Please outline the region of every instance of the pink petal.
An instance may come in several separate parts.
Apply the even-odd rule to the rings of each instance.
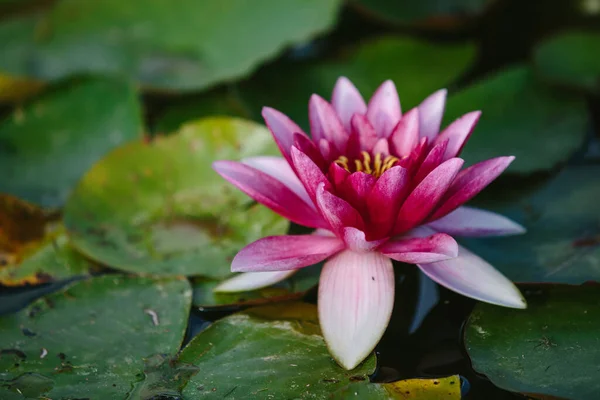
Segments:
[[[484,161],[471,166],[460,172],[446,193],[440,206],[429,219],[431,221],[441,218],[465,203],[471,199],[480,192],[503,172],[510,164],[514,160],[514,156],[500,157]]]
[[[370,100],[367,109],[366,115],[377,133],[377,137],[388,137],[393,129],[401,119],[401,111],[400,102],[395,85],[391,80],[387,80],[378,88]]]
[[[445,88],[437,91],[428,97],[418,106],[419,112],[419,123],[420,137],[427,137],[430,143],[431,143],[439,132],[445,106],[447,91]]]
[[[357,113],[361,114],[365,114],[367,110],[367,107],[364,100],[359,92],[349,79],[345,77],[339,77],[333,90],[331,102],[333,107],[338,115],[347,133],[351,131],[351,124],[350,122],[353,115]]]
[[[384,333],[391,316],[394,300],[394,277],[392,264],[389,258],[375,252],[359,253],[346,250],[333,257],[326,262],[321,273],[319,285],[318,300],[319,319],[323,335],[330,352],[336,361],[347,370],[353,369],[370,354]]]
[[[335,187],[337,191],[350,174],[350,173],[340,166],[335,163],[330,164],[328,175],[330,181]]]
[[[390,154],[388,141],[386,138],[382,138],[377,141],[373,147],[372,153],[375,154],[379,154],[384,158]]]
[[[232,262],[231,268],[232,272],[257,272],[294,270],[317,263],[338,252],[344,248],[343,242],[336,237],[330,237],[318,235],[286,235],[284,236],[271,236],[260,239],[248,245],[238,252]]]
[[[391,240],[379,247],[378,251],[395,260],[410,264],[427,263],[446,260],[458,256],[458,245],[452,237],[443,233],[437,233],[426,237],[400,238],[395,240]]]
[[[366,239],[365,233],[361,230],[351,227],[347,227],[343,229],[342,237],[348,249],[355,251],[362,252],[371,251],[375,249],[387,240],[387,237],[380,239],[370,241]]]
[[[419,141],[419,110],[415,108],[409,111],[404,115],[402,117],[400,121],[393,130],[390,136],[389,140],[392,153],[396,156],[405,156],[410,154],[412,150],[416,147]]]
[[[367,198],[367,207],[370,224],[370,231],[379,233],[382,236],[386,236],[390,231],[394,224],[400,208],[410,189],[408,171],[404,168],[399,166],[395,166],[382,174],[373,187]]]
[[[434,143],[435,144],[439,143],[445,140],[448,140],[448,145],[443,159],[446,160],[458,156],[472,132],[476,124],[480,117],[481,113],[480,111],[475,111],[464,115],[453,122],[439,134]]]
[[[401,166],[407,169],[410,175],[414,175],[416,173],[416,169],[421,165],[428,153],[429,148],[427,138],[423,136],[420,140],[417,146],[413,150],[408,157],[403,158],[397,163]]]
[[[324,184],[326,189],[332,187],[326,177],[316,164],[305,154],[300,151],[296,147],[292,146],[291,153],[292,160],[298,176],[300,180],[306,189],[309,196],[313,201],[316,199],[316,194],[317,186],[322,183]]]
[[[497,213],[470,207],[463,206],[458,208],[444,217],[428,224],[432,228],[438,231],[458,236],[502,236],[522,234],[526,232],[525,228],[517,223]]]
[[[300,150],[300,151],[308,156],[318,167],[322,169],[326,167],[326,163],[320,151],[312,140],[304,135],[298,134],[294,134],[294,142],[293,146]]]
[[[361,147],[361,150],[371,151],[373,147],[378,140],[379,139],[375,130],[365,115],[355,114],[351,120],[352,131],[358,135]]]
[[[439,284],[465,296],[489,303],[514,308],[526,308],[526,301],[514,284],[487,262],[460,245],[458,257],[444,261],[425,264],[418,264],[419,268],[430,278]]]
[[[279,111],[269,107],[263,107],[262,111],[262,115],[278,146],[283,156],[290,162],[290,149],[294,142],[294,134],[297,133],[306,136],[302,129],[288,117]]]
[[[309,100],[309,118],[312,136],[314,140],[325,139],[334,144],[339,151],[344,151],[348,140],[348,134],[345,130],[337,114],[331,105],[325,100],[314,93]]]
[[[448,140],[445,140],[435,145],[430,151],[424,160],[421,164],[416,174],[415,178],[415,182],[419,182],[444,161],[444,155],[448,144]]]
[[[399,233],[415,227],[429,215],[441,199],[459,171],[462,166],[464,161],[459,158],[454,158],[444,162],[435,169],[422,180],[406,199],[399,212],[393,232]]]
[[[215,171],[239,189],[258,202],[264,205],[284,217],[298,224],[310,227],[325,227],[322,217],[301,198],[285,185],[278,180],[267,174],[249,166],[239,162],[229,161],[218,161],[212,164]]]
[[[366,211],[366,204],[367,198],[374,184],[376,183],[377,179],[371,175],[363,172],[356,172],[349,175],[339,186],[338,193],[356,209],[360,212]]]
[[[270,286],[286,279],[296,273],[296,270],[290,270],[288,271],[258,272],[249,272],[238,274],[222,282],[213,289],[213,292],[230,293],[256,290]]]
[[[336,153],[334,148],[333,150],[329,142],[325,139],[321,139],[319,140],[318,141],[318,147],[321,154],[324,160],[328,160],[329,161],[334,159]]]
[[[241,162],[260,171],[265,173],[281,182],[302,199],[312,208],[315,208],[313,201],[310,198],[304,187],[286,160],[280,157],[266,156],[244,158]]]
[[[343,229],[346,227],[354,227],[364,231],[364,221],[358,212],[347,202],[324,189],[324,184],[320,183],[318,187],[316,197],[317,206],[319,209],[322,215],[329,224],[332,231],[341,236],[343,235]]]

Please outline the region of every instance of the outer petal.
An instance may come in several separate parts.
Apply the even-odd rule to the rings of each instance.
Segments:
[[[308,156],[297,149],[296,147],[292,146],[291,153],[293,164],[300,180],[306,189],[309,196],[313,201],[316,199],[316,191],[319,184],[324,184],[325,189],[330,189],[330,184],[327,178],[319,168]]]
[[[439,284],[468,297],[493,304],[514,308],[526,308],[526,301],[514,284],[488,263],[462,246],[459,246],[459,256],[449,260],[426,264],[418,264],[419,268],[428,276]]]
[[[458,236],[502,236],[523,234],[527,231],[523,226],[497,213],[470,207],[464,206],[458,208],[444,217],[428,224],[432,228],[438,231]]]
[[[294,172],[289,164],[284,158],[269,156],[261,156],[242,159],[242,163],[250,166],[271,176],[281,182],[301,198],[309,205],[314,208],[314,204],[310,198],[304,187]]]
[[[415,108],[409,111],[404,115],[402,117],[400,121],[393,130],[390,136],[389,140],[392,153],[396,156],[404,156],[409,155],[419,142],[419,110]]]
[[[400,102],[395,85],[391,80],[387,80],[378,88],[370,100],[368,106],[366,115],[377,133],[377,137],[388,137],[401,118],[401,111]]]
[[[453,158],[443,163],[435,169],[422,180],[406,199],[399,212],[394,229],[396,233],[403,232],[416,226],[428,216],[438,203],[448,188],[463,164],[463,160],[459,158]]]
[[[438,219],[446,215],[471,199],[481,191],[501,174],[510,164],[515,159],[513,155],[508,157],[500,157],[484,161],[471,166],[460,172],[444,196],[440,206],[429,219],[431,221]]]
[[[262,115],[278,146],[281,152],[288,161],[290,161],[290,149],[294,142],[293,136],[295,132],[306,136],[302,129],[288,117],[279,111],[269,107],[263,107],[262,111]]]
[[[410,189],[408,171],[404,168],[400,166],[395,166],[382,174],[373,187],[367,198],[367,207],[371,229],[375,233],[379,233],[383,236],[388,234],[394,225],[399,210]]]
[[[444,140],[448,140],[448,145],[443,159],[446,160],[458,156],[463,147],[471,134],[481,114],[481,111],[475,111],[464,115],[456,120],[447,127],[444,131],[439,134],[434,143],[436,144]]]
[[[391,260],[377,252],[358,253],[347,250],[340,253],[326,262],[321,273],[319,285],[318,301],[319,319],[323,335],[331,354],[342,367],[349,370],[354,368],[370,354],[382,336],[389,322],[394,302],[394,276]]]
[[[395,240],[391,240],[379,247],[378,251],[395,260],[411,264],[429,263],[451,259],[458,256],[458,245],[452,237],[443,233],[438,233],[425,237],[414,237],[402,238]]]
[[[249,166],[239,162],[227,161],[218,161],[213,163],[213,167],[218,173],[235,186],[255,200],[271,209],[286,218],[296,223],[310,227],[327,227],[324,223],[323,218],[310,206],[289,188],[278,180],[269,175]]]
[[[445,88],[437,91],[428,97],[418,106],[419,112],[419,123],[420,137],[427,137],[431,144],[436,136],[439,132],[444,110],[446,99],[447,91]]]
[[[299,134],[294,134],[294,146],[309,157],[319,168],[324,169],[327,164],[324,159],[319,149],[315,143],[309,138],[303,135]]]
[[[338,252],[344,248],[343,242],[335,237],[316,235],[286,235],[282,236],[271,236],[260,239],[243,248],[233,259],[231,267],[232,272],[249,272],[282,271],[293,270],[317,263]]]
[[[287,271],[259,272],[249,272],[236,275],[222,282],[212,290],[215,292],[220,292],[224,293],[229,292],[239,292],[255,290],[270,286],[286,279],[294,274],[297,270],[291,270]]]
[[[317,206],[325,220],[329,223],[331,230],[341,237],[343,234],[343,229],[347,227],[354,227],[364,231],[364,222],[360,214],[346,201],[332,194],[325,189],[323,184],[319,184],[317,191],[316,198]]]
[[[342,123],[347,132],[350,132],[351,128],[350,122],[353,115],[357,113],[360,114],[365,114],[367,110],[367,107],[364,100],[357,89],[347,77],[340,77],[337,81],[332,94],[331,103],[336,112],[339,116]]]
[[[331,105],[325,100],[314,93],[309,100],[309,118],[312,136],[315,140],[326,139],[334,144],[338,151],[344,151],[348,138],[348,134],[345,130],[337,114]]]

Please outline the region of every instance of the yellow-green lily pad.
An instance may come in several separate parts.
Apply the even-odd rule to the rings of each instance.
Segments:
[[[263,206],[252,202],[247,196],[220,177],[210,166],[215,160],[224,159],[238,160],[245,157],[261,155],[277,155],[278,151],[269,131],[263,126],[244,120],[224,118],[212,118],[185,125],[177,134],[149,141],[135,141],[116,149],[100,161],[84,176],[67,203],[64,212],[64,222],[75,248],[92,259],[111,267],[132,272],[165,275],[198,275],[218,279],[227,278],[232,257],[245,245],[264,236],[284,234],[289,226],[289,222]]]

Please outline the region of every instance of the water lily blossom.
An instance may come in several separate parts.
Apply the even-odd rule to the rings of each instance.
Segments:
[[[309,103],[310,136],[284,114],[272,108],[264,108],[262,115],[284,157],[258,157],[235,161],[217,161],[213,167],[219,174],[255,200],[295,223],[316,229],[313,234],[265,237],[246,246],[233,259],[232,272],[245,272],[220,285],[217,291],[236,291],[257,289],[287,278],[296,270],[325,260],[319,281],[318,308],[321,328],[330,353],[343,368],[352,369],[371,353],[388,325],[394,302],[394,274],[391,260],[415,264],[434,281],[468,297],[506,307],[525,308],[526,303],[518,289],[505,277],[482,259],[459,245],[452,236],[484,236],[520,234],[525,231],[519,224],[492,212],[463,206],[505,170],[515,157],[509,156],[486,160],[463,169],[463,161],[459,155],[480,117],[480,112],[469,112],[440,131],[446,96],[446,90],[436,91],[418,106],[403,114],[396,88],[391,81],[383,82],[367,104],[350,80],[343,77],[337,81],[330,103],[317,95],[312,96]]]

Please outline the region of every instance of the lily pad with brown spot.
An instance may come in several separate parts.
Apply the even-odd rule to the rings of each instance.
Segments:
[[[88,275],[92,270],[100,268],[72,249],[70,245],[63,226],[55,221],[56,215],[50,214],[34,205],[8,195],[0,195],[0,284],[8,286],[34,285],[79,276]]]
[[[257,204],[218,175],[210,165],[218,159],[238,160],[245,157],[280,154],[269,131],[263,126],[244,120],[229,118],[212,118],[185,125],[178,133],[167,137],[159,137],[152,142],[136,141],[115,149],[93,167],[82,179],[65,207],[64,222],[75,248],[90,258],[108,266],[131,272],[164,275],[199,275],[220,280],[230,275],[231,258],[245,245],[264,236],[283,234],[288,230],[289,222],[265,207]]]
[[[183,398],[219,399],[229,397],[239,400],[263,398],[295,398],[327,398],[335,391],[353,382],[369,385],[368,376],[375,371],[376,358],[373,354],[354,370],[347,371],[337,365],[330,355],[320,333],[316,306],[304,303],[289,303],[256,308],[219,320],[195,337],[182,351],[177,360],[181,363],[197,366],[202,372],[193,376],[182,391]]]
[[[352,399],[377,400],[461,400],[461,389],[460,378],[457,374],[453,376],[433,379],[410,379],[382,384],[370,384],[366,385],[358,383],[353,383],[333,393],[330,398],[333,400],[348,400]]]

